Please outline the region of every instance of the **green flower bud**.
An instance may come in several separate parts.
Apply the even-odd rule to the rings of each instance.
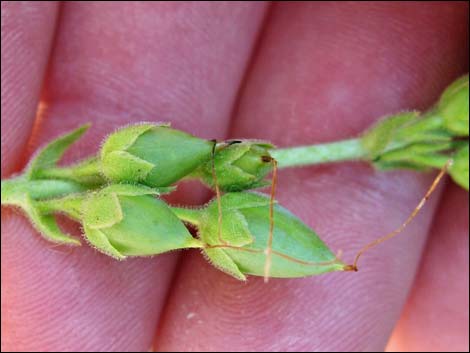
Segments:
[[[361,142],[364,149],[369,152],[368,158],[378,170],[403,169],[425,170],[431,168],[441,168],[448,158],[448,152],[454,148],[454,143],[452,134],[445,130],[441,118],[433,113],[421,117],[417,112],[406,112],[388,117],[380,121],[367,131],[362,137]]]
[[[458,136],[469,136],[469,76],[467,74],[454,82],[445,90],[441,97],[437,107],[438,113],[443,118],[444,124],[447,130]]]
[[[453,158],[453,163],[449,169],[449,173],[455,182],[464,188],[468,191],[469,189],[469,144],[468,142],[459,148]]]
[[[223,143],[216,147],[214,161],[210,160],[205,163],[194,173],[203,180],[209,187],[214,187],[213,170],[213,162],[215,167],[217,182],[221,190],[226,191],[240,191],[264,186],[270,184],[262,180],[272,170],[272,159],[268,151],[274,146],[266,143],[251,141],[234,141],[230,143]]]
[[[123,128],[110,135],[106,140],[101,151],[102,172],[110,180],[114,182],[130,182],[139,183],[154,187],[170,185],[187,175],[211,157],[213,143],[171,128],[166,125],[140,124]]]
[[[122,185],[112,185],[104,188],[97,192],[89,193],[80,203],[79,214],[87,240],[100,251],[121,260],[127,256],[139,256],[154,255],[177,249],[197,247],[201,247],[201,243],[192,237],[184,225],[174,214],[164,202],[150,195],[158,192],[158,190],[124,184]]]
[[[268,242],[270,223],[270,199],[264,195],[246,192],[226,193],[221,197],[222,215],[221,232],[222,244],[219,240],[218,225],[218,208],[216,200],[212,201],[203,211],[199,224],[199,237],[206,245],[204,253],[213,265],[239,279],[244,280],[246,274],[263,276],[266,258],[265,251]],[[344,270],[344,266],[314,232],[300,220],[287,210],[279,205],[274,205],[274,227],[272,249],[272,258],[270,276],[283,278],[309,276],[334,271]],[[317,265],[325,262],[332,262],[329,264]]]

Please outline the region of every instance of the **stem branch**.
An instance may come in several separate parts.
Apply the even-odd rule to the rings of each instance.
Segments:
[[[29,195],[33,199],[47,199],[80,192],[85,190],[83,186],[72,181],[60,180],[29,180],[21,177],[18,177],[1,181],[1,203],[4,205],[11,205],[22,206],[25,194]]]
[[[99,158],[93,157],[73,165],[65,167],[54,167],[47,169],[41,170],[40,177],[46,179],[54,179],[73,180],[82,184],[94,186],[98,186],[106,182],[101,175],[100,164]]]

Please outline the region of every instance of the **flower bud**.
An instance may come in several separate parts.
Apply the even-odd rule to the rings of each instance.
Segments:
[[[252,141],[235,141],[221,144],[216,148],[214,161],[210,160],[203,164],[201,168],[196,171],[196,174],[201,177],[204,182],[211,187],[214,187],[213,170],[213,162],[215,167],[217,182],[221,190],[226,191],[240,191],[264,186],[268,184],[262,179],[272,170],[272,159],[270,156],[269,151],[273,146],[267,143],[256,142]]]
[[[166,125],[140,124],[123,128],[110,135],[106,140],[101,151],[102,172],[110,180],[114,182],[130,182],[139,183],[154,187],[171,185],[190,173],[204,162],[210,158],[213,145],[211,141],[200,139],[178,130],[173,129]]]
[[[467,74],[454,82],[445,90],[441,97],[437,107],[439,116],[442,116],[444,123],[446,129],[457,136],[469,136],[469,78]]]
[[[370,153],[368,158],[378,170],[402,169],[425,170],[432,168],[441,168],[443,164],[448,159],[447,155],[454,149],[454,142],[452,134],[444,129],[442,118],[433,113],[427,115],[421,116],[416,112],[404,112],[386,118],[380,121],[367,131],[363,136],[361,140],[363,148]]]
[[[449,169],[449,173],[454,181],[468,191],[469,189],[469,145],[468,140],[465,144],[458,149],[453,158],[453,163]]]
[[[266,258],[265,251],[268,242],[270,223],[270,199],[264,195],[248,192],[225,193],[221,198],[222,216],[221,230],[220,234],[222,243],[219,238],[218,225],[218,210],[217,201],[213,200],[204,211],[201,221],[199,231],[200,238],[206,245],[204,252],[213,265],[239,279],[244,280],[246,274],[263,276]],[[274,205],[274,227],[272,249],[272,263],[270,271],[270,276],[283,278],[315,275],[327,272],[343,270],[344,266],[314,232],[300,220],[287,210],[279,205]],[[318,263],[331,262],[327,264],[318,264]]]
[[[150,195],[157,192],[153,189],[129,185],[111,185],[87,196],[81,204],[81,219],[86,237],[90,243],[100,251],[119,259],[123,259],[127,256],[139,256],[154,255],[181,248],[201,247],[200,242],[192,237],[184,225],[174,214],[164,202]]]

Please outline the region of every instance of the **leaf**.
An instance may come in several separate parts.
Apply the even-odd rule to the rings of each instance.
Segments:
[[[25,174],[28,179],[33,179],[38,178],[41,170],[48,169],[55,167],[57,163],[69,147],[85,133],[91,125],[90,124],[86,124],[71,132],[58,138],[41,149],[31,161]]]
[[[238,143],[229,145],[224,144],[220,146],[220,147],[216,149],[216,153],[214,159],[214,163],[216,168],[221,167],[223,168],[224,164],[230,164],[243,156],[251,147],[249,144],[243,143]],[[208,164],[212,165],[212,161],[208,161]]]
[[[58,226],[56,221],[53,215],[44,215],[39,212],[34,205],[34,203],[26,193],[24,196],[24,202],[22,203],[22,207],[27,213],[32,223],[44,238],[55,243],[74,245],[81,245],[79,240],[69,235],[63,233]]]
[[[467,144],[461,147],[456,153],[453,159],[453,163],[450,168],[449,173],[453,179],[457,184],[461,186],[468,191],[469,189],[469,144],[467,140]]]
[[[127,181],[136,183],[144,180],[155,166],[155,165],[131,154],[125,151],[115,151],[103,155],[102,162],[102,170],[104,174],[108,179],[112,180]]]
[[[241,281],[246,281],[246,277],[240,270],[235,262],[221,249],[214,248],[212,249],[205,249],[204,254],[209,262],[215,267],[224,272],[232,276]]]
[[[100,251],[110,256],[119,260],[127,258],[117,250],[109,241],[106,235],[100,230],[91,228],[85,225],[84,228],[85,235],[90,244]]]
[[[83,203],[83,222],[89,229],[95,229],[108,228],[120,222],[124,218],[119,199],[115,193],[101,191],[97,193],[92,193]]]
[[[444,154],[439,154],[439,152],[446,152],[454,147],[455,143],[448,141],[449,142],[433,143],[415,143],[402,148],[398,148],[383,154],[371,163],[379,170],[399,169],[425,170],[432,168],[441,168],[449,158]]]
[[[169,126],[169,124],[165,124],[161,125],[152,123],[142,123],[128,126],[121,128],[109,135],[106,141],[102,147],[101,152],[102,156],[108,153],[115,151],[123,151],[130,147],[134,143],[137,138],[147,131],[155,127],[160,126]]]
[[[242,214],[236,210],[230,210],[223,209],[222,213],[221,234],[222,241],[233,246],[243,246],[251,243],[255,240],[249,229],[246,221]],[[213,223],[206,223],[205,228],[201,230],[203,233],[212,235],[211,239],[205,238],[205,241],[210,244],[216,244],[219,242],[218,235],[218,222]],[[218,208],[216,202],[213,202],[207,211],[210,215],[211,219],[218,219]]]
[[[438,106],[439,114],[443,117],[445,126],[449,131],[458,136],[469,136],[469,76],[467,74],[455,81],[445,90],[440,99]]]
[[[248,208],[264,206],[268,206],[270,203],[270,199],[263,194],[252,192],[234,192],[230,193],[226,193],[221,199],[223,210],[240,210],[244,208]],[[215,203],[215,201],[212,202]],[[277,201],[274,202],[277,203]]]
[[[362,138],[362,143],[365,149],[369,151],[372,160],[376,158],[390,148],[390,144],[393,142],[395,137],[402,128],[416,120],[418,116],[417,112],[413,111],[411,112],[406,112],[398,114],[394,116],[387,117],[379,121],[366,132]]]
[[[119,196],[131,196],[154,195],[158,195],[169,190],[176,189],[173,187],[152,188],[141,185],[123,184],[112,184],[96,192],[91,193],[85,200],[82,207],[83,221],[90,229],[108,228],[121,221],[124,217],[119,198]],[[152,212],[151,209],[146,212]]]

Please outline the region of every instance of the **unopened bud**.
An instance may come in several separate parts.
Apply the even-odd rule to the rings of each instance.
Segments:
[[[248,192],[237,192],[224,194],[221,199],[222,210],[221,239],[218,234],[218,209],[216,200],[212,201],[204,211],[199,231],[201,239],[207,245],[204,251],[208,258],[215,266],[239,279],[245,279],[246,274],[264,276],[266,257],[265,252],[268,242],[270,223],[270,199],[264,195]],[[343,270],[344,266],[335,256],[313,230],[286,209],[278,205],[274,205],[274,227],[272,249],[272,260],[270,270],[270,276],[283,278],[315,275],[327,272]]]
[[[268,151],[274,146],[266,143],[251,141],[235,141],[230,143],[223,143],[216,148],[216,152],[214,157],[214,161],[210,160],[203,164],[201,168],[196,172],[208,186],[214,187],[213,162],[214,164],[217,182],[221,190],[226,191],[239,191],[256,188],[269,184],[263,180],[272,168],[272,159]]]
[[[97,192],[90,193],[82,203],[81,211],[82,217],[82,222],[86,237],[90,243],[100,251],[119,259],[129,256],[139,256],[154,255],[177,249],[196,247],[201,247],[199,241],[193,238],[182,222],[175,216],[166,203],[152,196],[156,191],[149,188],[127,185],[111,185]]]
[[[154,187],[167,186],[181,179],[190,173],[205,161],[211,158],[212,142],[192,136],[186,133],[169,127],[165,125],[145,124],[140,124],[123,128],[110,135],[106,140],[101,151],[102,171],[107,178],[114,182],[128,182],[139,183]]]

